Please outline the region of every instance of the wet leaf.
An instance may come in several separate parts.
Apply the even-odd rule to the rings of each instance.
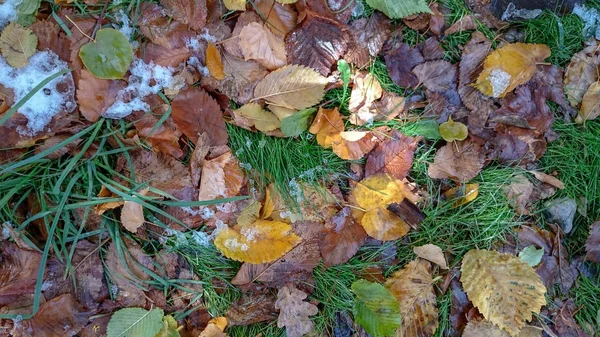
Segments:
[[[414,67],[425,62],[422,54],[417,48],[413,47],[406,43],[402,43],[390,50],[386,50],[387,47],[384,48],[383,57],[384,55],[387,70],[393,82],[400,87],[415,87],[418,85],[419,81],[416,75],[412,73]]]
[[[317,110],[316,108],[309,108],[297,112],[281,120],[281,130],[285,136],[290,137],[295,137],[300,135],[309,128],[309,122]]]
[[[389,36],[392,28],[390,20],[379,12],[374,12],[369,18],[362,18],[352,21],[349,28],[354,40],[353,47],[348,49],[348,51],[344,57],[347,61],[361,68],[367,65],[378,56],[385,42]]]
[[[444,179],[448,178],[460,182],[468,182],[479,174],[484,165],[484,155],[480,146],[475,143],[467,141],[456,143],[451,143],[447,144],[438,150],[434,159],[434,163],[429,165],[428,174],[431,178],[438,179]]]
[[[8,64],[16,68],[20,68],[24,67],[28,64],[28,60],[36,51],[38,39],[34,33],[29,29],[21,26],[15,23],[11,23],[3,29],[0,35],[0,51]]]
[[[273,34],[266,25],[260,23],[252,22],[242,28],[239,34],[239,47],[246,61],[247,60],[254,60],[269,70],[274,70],[282,67],[287,64],[285,47],[283,39]]]
[[[255,100],[263,99],[271,104],[293,109],[301,110],[316,104],[324,97],[324,89],[327,82],[327,79],[311,69],[300,65],[288,65],[273,72],[268,75],[257,84],[254,92]]]
[[[356,323],[363,327],[367,332],[375,337],[393,336],[396,330],[400,325],[401,321],[401,317],[398,303],[395,297],[388,289],[377,283],[373,283],[363,280],[358,280],[353,283],[351,287],[356,297],[353,312]]]
[[[84,327],[88,320],[90,313],[82,310],[71,294],[65,294],[54,298],[40,305],[39,310],[33,318],[19,322],[19,324],[15,324],[15,328],[12,332],[12,336],[70,336],[77,335],[80,330]],[[130,335],[123,335],[126,337]]]
[[[479,76],[475,85],[482,93],[488,96],[500,98],[512,91],[518,86],[527,83],[533,76],[537,68],[537,63],[542,62],[551,55],[550,49],[547,45],[515,43],[506,45],[489,54],[485,60],[483,70]]]
[[[402,319],[399,329],[402,336],[432,336],[438,327],[438,311],[436,305],[437,299],[433,287],[433,280],[431,274],[431,263],[422,259],[418,259],[408,263],[404,268],[394,273],[391,277],[386,280],[385,286],[394,296],[400,304],[400,312]]]
[[[220,107],[216,101],[205,91],[201,89],[193,87],[181,92],[175,97],[171,103],[171,115],[175,123],[178,127],[192,142],[196,143],[200,134],[207,133],[209,137],[211,146],[223,145],[227,144],[228,136],[225,123],[223,119]]]
[[[526,247],[522,250],[520,251],[518,256],[531,267],[535,267],[540,263],[542,258],[544,254],[544,249],[537,249],[535,246],[531,245],[533,246],[528,246]]]
[[[164,314],[162,309],[156,308],[149,311],[141,308],[125,308],[120,310],[119,310],[113,314],[107,328],[107,337],[114,337],[121,336],[125,337],[148,336],[154,336],[162,329],[162,321]]]
[[[248,119],[257,130],[264,132],[268,132],[277,129],[281,126],[281,122],[272,112],[264,110],[259,104],[255,103],[250,103],[241,107],[234,112],[239,114]]]
[[[542,306],[546,305],[545,297],[546,289],[540,278],[531,267],[517,257],[512,255],[499,253],[495,251],[479,250],[470,250],[463,259],[461,281],[469,298],[485,318],[506,331],[512,336],[518,336],[520,330],[525,326],[525,322],[530,321],[535,313],[539,313]]]
[[[365,176],[369,176],[383,173],[388,174],[397,179],[402,179],[406,177],[412,167],[414,154],[417,148],[420,138],[409,137],[399,133],[394,133],[392,138],[378,144],[376,148],[369,154],[365,166]]]
[[[214,78],[218,80],[223,80],[225,77],[224,68],[220,52],[214,44],[210,43],[207,45],[205,59],[206,57],[206,67],[208,68],[210,75]]]
[[[456,208],[466,204],[476,199],[478,195],[479,189],[479,184],[476,183],[472,184],[467,184],[455,187],[447,191],[443,194],[446,199],[453,201],[453,208]]]
[[[292,285],[286,285],[278,290],[277,299],[275,303],[275,308],[281,310],[277,322],[277,327],[286,327],[286,336],[291,337],[300,337],[304,335],[312,333],[315,329],[314,324],[309,317],[318,314],[318,308],[314,305],[305,301],[307,294],[297,289]]]
[[[104,79],[122,79],[129,67],[133,59],[133,52],[128,40],[120,31],[111,28],[99,29],[94,40],[82,46],[79,52],[79,56],[85,66],[94,76]]]
[[[414,14],[421,13],[432,13],[426,1],[422,0],[406,0],[402,1],[390,0],[367,0],[367,4],[373,8],[378,10],[382,12],[392,19],[400,19]]]
[[[441,136],[445,141],[450,142],[457,141],[461,141],[465,140],[468,136],[468,129],[466,125],[462,123],[453,121],[451,118],[446,122],[440,124],[439,128],[439,132]]]
[[[412,248],[414,252],[418,257],[425,259],[434,263],[441,267],[443,269],[449,269],[446,261],[445,257],[441,248],[433,244],[428,244]]]
[[[585,124],[586,121],[590,120],[594,120],[600,116],[600,82],[593,82],[589,87],[582,100],[580,109],[578,114],[575,120],[576,123],[581,124]]]
[[[345,263],[353,257],[363,244],[367,236],[362,226],[360,226],[354,218],[349,207],[345,207],[328,221],[328,225],[332,227],[325,231],[319,241],[320,250],[325,266],[332,266]]]

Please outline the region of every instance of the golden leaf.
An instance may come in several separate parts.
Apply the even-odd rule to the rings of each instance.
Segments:
[[[272,104],[293,109],[301,110],[314,105],[320,102],[324,95],[324,88],[327,83],[327,79],[312,69],[301,65],[288,65],[284,67],[272,72],[259,82],[254,91],[255,100],[263,99]]]
[[[125,201],[123,207],[121,211],[121,222],[124,227],[130,232],[135,233],[139,227],[143,225],[145,221],[142,204],[134,201]],[[146,195],[150,189],[147,188],[139,192],[140,195]],[[133,197],[137,199],[136,195]]]
[[[335,137],[344,131],[344,123],[337,108],[331,109],[325,109],[320,107],[309,130],[309,132],[316,135],[317,143],[324,148],[330,148],[332,145],[334,137]]]
[[[108,210],[113,209],[119,207],[124,204],[124,201],[112,201],[114,202],[109,202],[96,205],[95,212],[97,215],[101,215]],[[116,198],[119,196],[108,189],[103,185],[102,184],[100,192],[96,195],[99,197],[106,198]]]
[[[275,0],[279,3],[284,4],[292,4],[297,2],[299,0]]]
[[[265,26],[256,22],[252,22],[242,28],[239,34],[239,46],[246,61],[251,60],[255,60],[264,67],[270,70],[274,70],[282,67],[287,64],[285,45],[283,39],[275,35]]]
[[[510,337],[508,333],[502,330],[489,321],[469,321],[463,332],[462,337]],[[522,329],[518,335],[518,337],[542,337],[542,330],[543,329],[531,326],[527,326]]]
[[[539,313],[542,306],[546,304],[545,295],[546,289],[537,273],[526,263],[519,258],[509,254],[503,254],[495,251],[479,250],[473,249],[464,256],[461,270],[462,274],[460,280],[469,299],[486,319],[508,332],[511,336],[515,337],[519,335],[519,331],[525,326],[525,322],[531,320],[534,313]]]
[[[222,80],[225,78],[224,67],[222,62],[221,55],[219,51],[215,45],[211,43],[209,43],[206,50],[206,67],[208,68],[210,75],[214,78],[218,80]]]
[[[593,82],[590,86],[585,94],[584,94],[579,113],[575,120],[579,124],[584,124],[588,120],[592,120],[598,118],[600,115],[600,82]]]
[[[3,30],[0,36],[0,50],[8,64],[16,68],[20,68],[24,67],[28,64],[28,60],[36,51],[38,40],[35,34],[29,29],[21,26],[15,23],[11,23]]]
[[[443,194],[446,199],[453,201],[453,209],[466,204],[476,199],[478,192],[479,184],[474,183],[472,184],[461,185],[451,189],[447,191]]]
[[[350,200],[357,206],[353,212],[354,216],[360,223],[368,234],[372,237],[382,241],[395,240],[405,235],[410,229],[409,225],[393,213],[387,210],[388,205],[392,203],[399,203],[406,197],[415,202],[417,201],[410,190],[401,180],[395,179],[388,175],[380,174],[368,177],[359,182],[351,193]]]
[[[206,327],[200,334],[198,337],[224,337],[228,336],[224,333],[224,331],[227,325],[227,319],[224,317],[217,317],[212,319],[211,319]]]
[[[475,85],[482,93],[488,96],[499,98],[503,97],[520,85],[527,83],[532,77],[536,70],[537,63],[542,62],[552,54],[548,46],[540,44],[532,44],[516,43],[506,45],[490,53],[485,60],[483,70],[480,74]]]
[[[433,287],[433,282],[431,274],[431,263],[420,258],[409,263],[401,270],[395,272],[391,277],[386,280],[385,287],[395,296],[399,303],[402,321],[399,331],[400,335],[406,337],[431,337],[438,327],[438,311],[436,307],[436,297]]]
[[[301,238],[293,233],[290,225],[284,222],[279,221],[259,220],[250,225],[221,229],[216,236],[214,242],[215,246],[227,257],[234,260],[256,264],[272,262],[289,252],[293,247],[301,241]]]
[[[259,219],[259,214],[262,206],[259,201],[254,201],[244,208],[237,218],[237,225],[242,227],[250,225]]]
[[[282,120],[298,112],[298,110],[292,109],[287,108],[274,105],[269,105],[268,108],[274,115],[276,115],[279,120]]]
[[[462,123],[453,121],[451,117],[447,122],[440,124],[439,128],[439,132],[441,136],[445,141],[450,142],[457,140],[460,141],[465,140],[468,136],[468,129],[466,125]]]
[[[272,131],[280,127],[281,121],[272,113],[263,109],[259,104],[255,103],[248,103],[234,111],[238,114],[251,121],[255,128],[260,131],[265,132]]]
[[[273,199],[271,195],[271,188],[266,188],[265,191],[264,205],[263,205],[259,215],[260,215],[260,219],[265,219],[271,216],[272,213],[274,209],[274,203]]]
[[[245,11],[246,9],[246,0],[223,0],[223,3],[228,10],[238,11]]]

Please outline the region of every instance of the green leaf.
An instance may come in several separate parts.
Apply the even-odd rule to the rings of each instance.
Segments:
[[[542,258],[544,254],[544,249],[540,248],[539,249],[534,246],[527,246],[518,254],[522,261],[526,262],[529,266],[534,267],[535,267],[540,263]]]
[[[110,28],[98,30],[94,41],[88,43],[80,48],[79,55],[85,66],[95,77],[103,79],[122,79],[124,75],[127,71],[133,59],[133,52],[128,40],[120,31]]]
[[[421,13],[432,13],[425,0],[367,0],[367,4],[373,8],[378,10],[382,12],[392,19],[398,19],[406,17],[414,14]]]
[[[461,141],[468,137],[468,129],[466,125],[459,122],[454,122],[451,118],[446,122],[442,123],[439,127],[439,132],[442,138],[448,142],[451,142],[456,140]]]
[[[32,24],[36,19],[36,15],[41,3],[41,0],[24,0],[16,7],[17,15],[17,22],[21,25],[26,27]]]
[[[114,313],[111,318],[107,327],[107,337],[155,337],[163,327],[163,318],[164,314],[162,309],[157,308],[150,311],[140,308],[125,308]]]
[[[316,108],[309,108],[297,112],[285,118],[281,122],[281,129],[284,135],[288,137],[294,137],[298,136],[308,129],[310,124],[310,120],[316,111]]]
[[[382,285],[377,283],[373,283],[363,280],[358,280],[352,284],[351,288],[356,295],[354,306],[354,312],[355,321],[364,328],[367,332],[375,337],[394,336],[397,329],[400,325],[401,320],[399,303],[389,290]]]
[[[420,120],[414,123],[410,123],[406,129],[402,129],[402,132],[408,136],[422,136],[428,139],[435,140],[439,140],[441,137],[439,131],[439,124],[436,120],[432,120],[426,119],[428,120]]]
[[[337,68],[340,73],[340,77],[343,82],[343,97],[342,102],[345,101],[345,100],[351,77],[351,70],[349,65],[344,59],[340,59],[337,63]]]

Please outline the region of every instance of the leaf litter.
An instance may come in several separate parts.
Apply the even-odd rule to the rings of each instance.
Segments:
[[[424,223],[438,220],[430,207],[446,202],[456,213],[473,206],[483,194],[480,172],[502,166],[525,168],[498,187],[515,213],[534,223],[538,218],[537,202],[571,186],[557,178],[565,172],[544,172],[537,162],[559,135],[552,129],[557,115],[585,126],[598,118],[598,41],[591,40],[576,53],[565,70],[544,62],[552,55],[549,45],[491,41],[478,26],[499,27],[486,3],[469,3],[473,12],[454,19],[443,2],[374,0],[365,1],[328,0],[186,1],[142,2],[133,10],[116,2],[107,7],[90,0],[85,5],[100,10],[99,15],[59,2],[52,8],[9,0],[0,5],[0,100],[1,152],[16,151],[35,163],[39,154],[68,172],[82,161],[90,170],[90,194],[78,187],[66,199],[93,202],[73,209],[85,219],[79,230],[62,230],[73,223],[69,214],[49,218],[67,241],[32,219],[38,231],[5,222],[0,242],[0,315],[14,320],[0,320],[0,327],[15,335],[85,336],[91,331],[112,335],[131,328],[155,336],[237,336],[234,328],[266,321],[294,336],[338,333],[319,322],[329,307],[321,295],[323,280],[318,275],[352,268],[343,310],[334,317],[344,317],[347,328],[374,336],[433,336],[443,326],[452,336],[541,336],[543,329],[550,334],[584,333],[571,293],[584,264],[598,263],[599,225],[593,222],[582,254],[569,260],[561,228],[550,225],[544,229],[525,225],[493,249],[471,249],[463,256],[435,239],[413,241]],[[320,146],[347,163],[349,174],[335,171],[318,184],[307,172],[289,179],[287,192],[276,187],[277,174],[259,165],[241,162],[229,139],[236,128]],[[355,266],[373,246],[382,247],[384,240],[413,250],[406,256],[374,256],[375,261],[390,261],[386,268],[363,270]],[[435,124],[436,144],[427,133],[411,133],[406,126],[421,123]],[[65,207],[46,197],[26,197],[28,207]],[[240,296],[219,305],[215,299],[234,289]],[[20,213],[18,193],[1,199]],[[205,270],[193,268],[217,260],[227,264]],[[439,298],[449,292],[452,304],[448,314]],[[103,131],[91,138],[80,136],[87,127]],[[465,34],[455,51],[450,37]],[[63,148],[54,148],[71,137],[78,138]],[[431,161],[416,157],[430,150]],[[40,263],[47,271],[37,280]],[[417,166],[427,174],[418,179]]]

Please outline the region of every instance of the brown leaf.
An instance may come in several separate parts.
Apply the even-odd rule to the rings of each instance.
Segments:
[[[413,73],[417,76],[419,83],[421,83],[430,91],[442,94],[451,104],[457,105],[461,104],[457,89],[457,67],[446,61],[440,60],[438,61],[429,61],[422,64],[418,65],[413,69]]]
[[[434,163],[430,164],[428,171],[428,175],[432,178],[437,179],[451,179],[460,182],[468,182],[479,174],[484,165],[484,156],[482,148],[478,144],[468,141],[451,143],[446,145],[439,149],[435,156]]]
[[[360,159],[370,152],[377,144],[377,139],[372,132],[358,131],[348,131],[340,133],[332,138],[332,151],[339,157],[345,160],[356,160]]]
[[[59,44],[59,33],[61,32],[61,28],[54,22],[46,19],[47,20],[38,20],[29,27],[34,33],[38,38],[38,42],[37,46],[38,50],[42,51],[47,49],[56,52],[56,48]],[[62,56],[62,53],[56,53],[60,56]]]
[[[425,61],[420,51],[406,43],[401,43],[392,49],[384,48],[383,55],[385,59],[386,66],[389,73],[390,77],[395,84],[402,87],[416,87],[419,82],[418,78],[412,73],[413,68]]]
[[[355,220],[349,207],[345,207],[329,220],[328,227],[331,227],[320,236],[319,245],[325,266],[332,266],[345,263],[353,257],[363,244],[367,237],[367,235],[362,226]]]
[[[189,25],[191,29],[198,31],[206,25],[207,9],[206,0],[160,0],[161,4],[164,6],[166,14],[170,16],[174,19],[184,24]]]
[[[440,60],[443,59],[445,53],[443,48],[435,37],[431,37],[426,40],[418,45],[419,48],[423,56],[426,61]]]
[[[415,247],[413,249],[414,253],[421,258],[425,259],[434,263],[441,267],[443,269],[448,269],[447,263],[445,257],[441,248],[433,244],[426,244],[426,245]]]
[[[233,197],[239,194],[243,184],[244,176],[235,157],[229,151],[213,159],[204,161],[202,168],[202,174],[200,182],[200,187],[198,199],[200,201],[217,199],[218,198],[226,198]]]
[[[76,92],[77,100],[81,114],[89,121],[94,122],[98,120],[116,100],[118,92],[125,87],[124,81],[99,79],[86,70],[82,68],[79,79]]]
[[[326,77],[331,72],[331,68],[338,59],[343,56],[348,47],[347,42],[349,38],[349,32],[338,23],[330,19],[309,13],[302,23],[287,35],[285,40],[286,46],[286,52],[288,63],[298,64],[313,68]]]
[[[404,112],[406,104],[406,99],[392,92],[384,92],[383,96],[380,101],[376,101],[372,107],[371,112],[374,116],[373,119],[376,121],[386,120],[388,121],[393,119]]]
[[[311,10],[319,15],[336,21],[342,24],[346,24],[350,20],[353,11],[356,6],[356,2],[349,0],[301,0],[296,3],[301,18],[302,18],[303,10],[302,6],[303,4]],[[303,15],[309,15],[308,13]]]
[[[275,298],[272,294],[266,291],[258,293],[257,292],[247,293],[243,293],[241,298],[234,302],[229,308],[226,315],[230,325],[232,326],[241,325],[248,325],[265,321],[272,321],[278,316],[274,306]]]
[[[82,311],[78,304],[70,294],[64,294],[40,305],[39,310],[33,318],[22,321],[15,325],[13,332],[13,336],[31,337],[38,336],[47,336],[64,337],[76,335],[84,327],[88,320],[90,313]]]
[[[348,62],[353,64],[360,68],[366,66],[371,60],[376,58],[390,34],[391,30],[391,22],[383,13],[376,11],[368,18],[362,18],[353,21],[350,25],[350,31],[354,40],[353,43],[354,47],[349,49],[344,57]]]
[[[389,174],[397,179],[402,179],[407,176],[412,166],[414,154],[420,141],[420,137],[415,138],[406,136],[396,131],[393,137],[383,142],[378,144],[376,148],[369,154],[365,167],[365,176],[369,176],[381,173],[385,173]]]
[[[0,241],[0,255],[2,258],[0,265],[0,307],[11,304],[17,304],[21,296],[33,294],[36,283],[38,269],[40,266],[41,254],[36,251],[29,250],[17,247],[14,243]]]
[[[160,65],[166,67],[176,67],[178,66],[189,58],[191,54],[188,48],[184,47],[178,48],[169,48],[159,45],[152,43],[147,43],[145,47],[143,54],[143,58],[146,63],[152,62],[155,64]]]
[[[551,175],[542,172],[536,171],[527,171],[530,173],[535,176],[535,178],[542,182],[553,186],[559,189],[564,189],[565,187],[564,183],[557,178]]]
[[[444,33],[445,35],[449,35],[469,30],[476,30],[477,28],[477,23],[473,15],[467,15],[462,17],[448,28]]]
[[[519,214],[530,214],[528,207],[531,203],[531,197],[533,193],[534,186],[527,177],[521,174],[516,176],[512,177],[509,185],[505,185],[501,187],[502,190],[506,196],[510,204],[515,210]]]
[[[563,302],[561,307],[553,314],[553,320],[556,331],[560,337],[589,337],[589,335],[585,332],[582,329],[576,322],[574,316],[577,312],[577,308],[575,303],[573,299],[568,299]]]
[[[175,21],[165,15],[165,9],[161,6],[155,3],[142,3],[140,6],[140,16],[138,23],[141,33],[152,42],[161,46],[174,49],[184,47],[189,39],[195,38],[196,33],[187,26],[179,21]],[[92,20],[94,27],[96,20]],[[174,2],[178,0],[168,0]]]
[[[591,84],[598,80],[598,72],[597,70],[600,65],[600,43],[596,39],[594,44],[589,45],[585,48],[572,56],[571,61],[565,70],[564,83],[565,90],[568,100],[572,107],[578,108],[584,96]]]
[[[249,284],[255,281],[257,277],[259,277],[264,270],[270,265],[266,263],[260,264],[254,264],[244,263],[240,268],[235,277],[230,281],[234,285],[240,285],[240,286]]]
[[[129,231],[136,234],[138,228],[139,228],[143,225],[145,221],[143,213],[143,209],[142,204],[134,201],[128,201],[128,200],[124,202],[123,207],[121,211],[121,217],[120,219],[123,226]],[[140,192],[140,194],[143,195],[147,194],[148,190],[147,188]]]
[[[253,11],[245,11],[239,15],[234,28],[232,32],[232,38],[226,41],[222,44],[226,52],[238,58],[243,58],[242,50],[240,48],[240,44],[239,35],[242,29],[251,23],[262,23],[261,17],[257,13]]]
[[[91,19],[73,19],[74,23],[77,25],[78,29],[75,30],[73,26],[72,34],[70,38],[70,57],[69,59],[71,67],[74,71],[73,73],[77,75],[77,70],[83,69],[83,64],[79,56],[79,51],[83,45],[90,41],[87,36],[93,35],[94,28],[96,25],[97,20],[89,18]],[[68,22],[65,18],[64,21]],[[79,80],[76,77],[75,80]]]
[[[186,136],[195,143],[198,139],[199,135],[205,132],[209,135],[211,146],[223,145],[227,144],[227,132],[225,122],[222,117],[221,109],[217,102],[207,93],[204,90],[196,88],[189,88],[175,97],[171,103],[173,120]]]
[[[252,22],[242,28],[239,34],[239,47],[246,61],[247,60],[254,60],[269,70],[275,70],[287,64],[285,45],[283,39],[273,34],[266,26],[256,22]]]
[[[297,14],[291,5],[286,5],[279,3],[274,0],[258,0],[254,2],[255,8],[268,24],[267,25],[273,34],[283,38],[292,30],[297,26]]]
[[[73,255],[72,265],[77,267],[75,269],[76,289],[75,294],[77,301],[83,305],[86,310],[95,310],[105,300],[109,298],[109,294],[105,279],[104,270],[97,267],[102,265],[99,252],[98,245],[85,240],[81,240],[77,242],[74,257]],[[66,281],[71,283],[71,280]]]
[[[152,147],[153,151],[160,153],[167,154],[175,158],[180,158],[184,154],[179,145],[179,139],[182,135],[182,133],[176,126],[172,118],[167,118],[161,125],[157,127],[157,124],[161,115],[165,113],[168,106],[162,104],[150,113],[145,113],[135,122],[135,126],[138,131],[139,138],[144,139],[146,143]]]
[[[464,328],[467,323],[467,316],[473,307],[462,287],[459,280],[460,275],[455,275],[457,276],[451,280],[450,287],[452,294],[452,303],[450,311],[450,321],[451,325],[450,336],[455,337],[460,337]]]
[[[277,327],[286,327],[286,335],[289,337],[300,337],[314,331],[314,325],[309,317],[318,314],[318,308],[314,305],[308,302],[304,302],[307,296],[307,294],[297,289],[292,285],[286,285],[279,289],[276,302],[275,303],[275,308],[280,310],[280,312],[277,323]]]
[[[189,168],[192,182],[194,186],[198,186],[200,181],[203,163],[205,158],[208,154],[210,150],[210,141],[207,133],[202,133],[199,137],[197,143],[194,145],[196,146],[191,156]]]
[[[590,120],[594,120],[600,116],[600,105],[598,102],[600,99],[600,82],[593,82],[589,87],[582,100],[580,110],[578,115],[575,120],[577,124],[585,124],[586,121]]]
[[[362,125],[373,122],[374,116],[370,111],[374,101],[379,99],[383,95],[383,90],[377,77],[365,71],[360,71],[354,78],[354,84],[352,90],[348,109],[351,111],[350,122],[355,125]]]
[[[586,260],[595,262],[600,264],[600,221],[596,221],[591,225],[590,229],[590,233],[585,245],[586,253]]]

